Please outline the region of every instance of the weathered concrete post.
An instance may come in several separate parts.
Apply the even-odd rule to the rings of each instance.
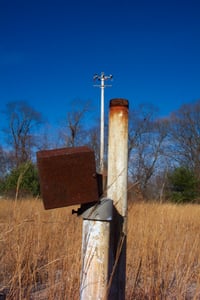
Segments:
[[[105,221],[85,220],[83,222],[82,251],[82,267],[81,276],[80,299],[83,300],[101,300],[105,299],[107,289],[108,273],[108,261],[109,245],[110,223]]]
[[[109,127],[108,152],[108,167],[107,190],[107,197],[113,200],[114,212],[110,235],[110,246],[109,250],[110,254],[109,260],[110,270],[109,285],[110,291],[108,295],[108,299],[122,300],[125,299],[125,287],[126,265],[126,242],[127,228],[126,230],[127,222],[127,190],[128,156],[128,111],[129,105],[127,100],[123,99],[114,99],[110,101]]]
[[[107,198],[103,204],[105,204],[104,209],[101,210],[101,203],[97,208],[93,207],[89,213],[83,214],[82,257],[81,285],[80,290],[80,300],[107,300],[105,299],[121,300],[125,299],[125,275],[126,253],[126,229],[127,207],[127,171],[128,149],[128,101],[123,99],[115,99],[110,101],[109,137],[108,160],[108,177]],[[108,212],[110,205],[112,205],[112,218]],[[91,216],[96,209],[97,210],[93,217]],[[113,200],[114,202],[114,212],[113,209]],[[99,219],[95,218],[97,214]]]

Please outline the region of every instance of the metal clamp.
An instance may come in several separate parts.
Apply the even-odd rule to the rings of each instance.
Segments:
[[[88,209],[84,211],[81,215],[83,219],[92,220],[107,221],[111,221],[113,216],[113,201],[110,199],[106,198],[102,198],[98,203]]]

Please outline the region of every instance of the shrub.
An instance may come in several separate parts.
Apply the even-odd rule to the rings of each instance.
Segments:
[[[19,191],[21,195],[25,195],[27,194],[35,196],[39,194],[39,186],[38,171],[36,166],[31,162],[22,163],[19,167],[15,168],[2,180],[0,190],[1,191],[8,195],[18,194]]]
[[[176,203],[184,203],[194,201],[198,196],[198,185],[199,183],[194,173],[189,169],[185,167],[179,167],[175,169],[174,170],[174,171],[169,174],[168,175],[169,184],[168,191],[168,195],[171,200]]]

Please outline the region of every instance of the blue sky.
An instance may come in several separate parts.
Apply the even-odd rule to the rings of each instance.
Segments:
[[[19,100],[25,100],[37,110],[41,112],[51,124],[55,124],[66,115],[67,110],[71,108],[70,103],[77,99],[84,102],[90,100],[94,118],[99,116],[100,90],[93,87],[93,74],[98,73],[113,74],[112,88],[105,89],[105,107],[111,98],[122,97],[129,100],[131,109],[142,103],[150,103],[158,107],[160,116],[167,116],[170,112],[179,108],[181,104],[192,102],[200,98],[200,1],[190,0],[169,0],[165,1],[145,0],[136,1],[132,0],[103,0],[99,1],[79,0],[57,1],[45,0],[0,0],[0,111],[4,108],[7,102]]]

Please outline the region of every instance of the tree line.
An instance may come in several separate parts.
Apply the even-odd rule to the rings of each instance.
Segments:
[[[159,118],[156,108],[151,105],[141,105],[136,108],[132,108],[129,113],[128,170],[128,178],[129,182],[128,187],[129,198],[134,199],[165,201],[168,200],[181,203],[191,201],[198,201],[200,194],[200,100],[189,104],[185,104],[165,118]],[[99,164],[99,127],[98,122],[86,126],[86,122],[89,111],[89,106],[87,102],[81,106],[77,106],[66,113],[66,117],[53,139],[51,135],[45,132],[45,122],[41,113],[37,111],[25,101],[16,101],[7,104],[3,113],[6,119],[5,125],[0,129],[5,141],[0,147],[0,194],[17,198],[21,195],[39,195],[40,191],[35,153],[39,150],[49,149],[63,147],[73,147],[86,145],[93,149],[95,153],[97,165]],[[105,139],[107,143],[107,132]]]

